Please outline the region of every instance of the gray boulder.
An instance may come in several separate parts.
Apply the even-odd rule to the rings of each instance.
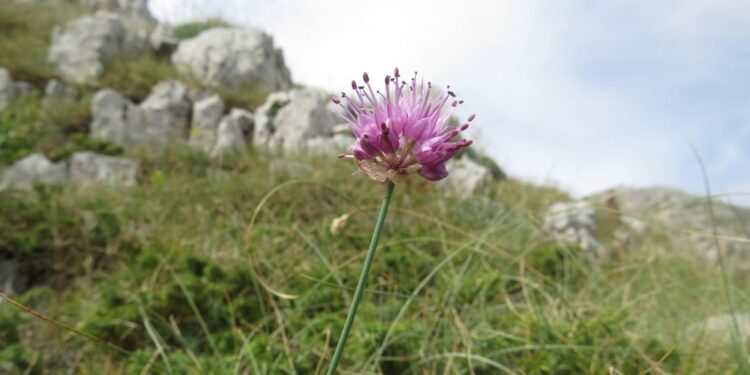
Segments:
[[[731,256],[750,257],[750,245],[745,241],[736,241],[735,238],[745,238],[750,226],[745,225],[750,218],[750,209],[727,204],[716,198],[713,199],[713,220],[709,213],[706,198],[702,196],[695,196],[675,188],[659,187],[640,188],[618,187],[587,198],[594,202],[603,202],[622,223],[637,235],[654,230],[662,231],[668,237],[674,248],[681,250],[685,249],[714,265],[718,258],[716,244],[717,242],[724,253]],[[719,237],[716,242],[713,237],[712,228],[715,224]]]
[[[78,3],[83,6],[98,10],[105,10],[124,14],[133,18],[139,19],[149,23],[155,23],[156,20],[148,9],[148,0],[77,0]]]
[[[486,167],[475,162],[467,157],[462,158],[453,159],[448,162],[447,166],[449,173],[448,177],[439,182],[440,185],[464,197],[467,197],[482,190],[487,188],[493,179],[492,172]]]
[[[270,91],[291,88],[291,81],[290,74],[285,64],[282,51],[276,48],[271,37],[262,31],[251,28],[214,28],[203,32],[193,38],[180,42],[172,58],[174,64],[182,71],[193,75],[204,83],[223,88],[236,89],[248,85],[260,89]]]
[[[598,242],[596,235],[595,211],[592,203],[585,201],[573,201],[565,202],[555,203],[546,210],[544,217],[544,228],[547,233],[558,240],[567,243],[578,246],[590,256],[600,258],[609,258],[609,251]]]
[[[174,29],[168,24],[160,23],[150,32],[149,39],[150,46],[153,51],[162,55],[167,55],[173,52],[176,48],[179,42],[174,33]]]
[[[41,183],[48,184],[63,183],[67,181],[67,166],[64,162],[54,163],[42,154],[36,153],[23,158],[4,170],[0,184],[0,190],[7,190],[11,189],[18,190],[27,190],[32,188],[34,184]]]
[[[244,128],[252,127],[252,115],[245,111],[237,109],[233,109],[227,116],[225,116],[219,124],[216,134],[216,142],[211,154],[212,157],[219,157],[228,153],[235,153],[244,151],[246,147],[245,135]]]
[[[8,107],[16,98],[16,88],[15,83],[12,78],[8,70],[0,67],[0,111],[1,111]]]
[[[203,99],[194,103],[193,108],[192,126],[191,127],[189,145],[202,150],[207,153],[211,152],[216,144],[216,134],[218,125],[221,120],[225,107],[224,103],[218,95],[213,96]]]
[[[255,116],[255,130],[253,143],[257,146],[289,152],[305,151],[307,147],[307,141],[314,138],[323,138],[333,136],[333,128],[340,121],[329,108],[330,98],[327,93],[319,89],[305,88],[270,94],[263,105],[257,109]]]
[[[90,136],[95,139],[99,139],[109,141],[122,146],[129,146],[137,143],[145,138],[137,133],[144,127],[145,121],[145,117],[142,110],[137,106],[112,89],[104,89],[96,93],[92,100],[92,122],[90,126]]]
[[[734,340],[733,336],[736,334],[735,320],[739,329],[740,339],[745,344],[750,342],[750,314],[745,314],[741,313],[733,316],[729,314],[714,315],[707,318],[702,322],[689,325],[687,329],[687,334],[691,336],[699,336],[703,338],[710,338],[720,340],[727,344],[731,344]]]
[[[7,295],[13,295],[18,291],[25,290],[26,279],[27,277],[21,272],[21,267],[18,261],[11,259],[5,259],[7,260],[0,259],[0,292],[1,292]]]
[[[334,134],[333,137],[319,137],[308,139],[306,142],[306,149],[311,153],[326,156],[336,157],[340,154],[349,152],[350,146],[354,143],[354,139],[351,135]]]
[[[23,81],[15,81],[14,87],[16,99],[18,99],[32,95],[38,92],[35,86],[29,82]]]
[[[51,79],[47,84],[44,91],[44,104],[48,105],[52,103],[69,102],[74,101],[78,95],[78,90],[75,88],[55,79]]]
[[[80,186],[88,186],[98,184],[113,186],[130,186],[135,184],[139,163],[133,160],[123,157],[108,156],[87,151],[74,153],[70,160],[70,182],[75,185]]]
[[[48,60],[56,66],[57,72],[67,80],[77,83],[91,83],[102,73],[105,64],[119,56],[139,53],[147,50],[148,46],[142,35],[138,35],[127,28],[122,17],[113,13],[100,11],[95,14],[76,19],[62,26],[55,26],[52,35],[52,41],[48,56]]]
[[[155,85],[150,94],[140,105],[145,117],[145,124],[132,138],[136,139],[136,143],[140,143],[163,147],[176,140],[186,139],[189,126],[192,106],[188,96],[188,88],[182,83],[178,81],[166,81]]]
[[[192,105],[188,97],[188,91],[185,85],[176,81],[166,81],[158,84],[140,106],[134,104],[112,89],[105,89],[96,93],[92,101],[92,122],[90,128],[90,134],[91,138],[106,140],[122,146],[142,146],[150,149],[161,150],[169,144],[178,141],[186,139]]]

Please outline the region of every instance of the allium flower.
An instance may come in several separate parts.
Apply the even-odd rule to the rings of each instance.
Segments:
[[[469,116],[467,123],[456,127],[447,126],[446,123],[457,106],[463,102],[455,99],[455,94],[451,91],[431,99],[431,83],[425,84],[423,78],[418,84],[416,71],[410,83],[400,80],[399,69],[395,68],[393,77],[385,76],[385,93],[373,91],[368,74],[363,73],[363,79],[366,86],[358,86],[356,81],[352,81],[352,88],[357,96],[353,98],[342,93],[341,98],[332,98],[333,102],[340,105],[344,110],[337,113],[346,121],[357,140],[350,148],[351,153],[339,156],[354,159],[360,170],[370,178],[379,182],[394,181],[416,172],[428,180],[435,181],[445,178],[448,174],[446,163],[460,149],[471,145],[473,141],[464,139],[455,140],[462,131],[466,130],[475,116]],[[447,103],[451,107],[444,112]]]

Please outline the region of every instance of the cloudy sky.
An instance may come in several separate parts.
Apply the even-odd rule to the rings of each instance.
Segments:
[[[450,84],[465,101],[462,116],[477,112],[476,128],[480,146],[513,175],[536,182],[553,183],[580,196],[616,185],[675,185],[695,193],[702,193],[701,174],[689,145],[695,145],[705,159],[714,191],[728,193],[750,192],[750,14],[745,0],[689,1],[517,1],[371,0],[349,1],[317,0],[221,0],[176,0],[151,0],[151,9],[158,18],[175,23],[210,17],[221,17],[238,24],[263,28],[273,35],[278,46],[283,49],[295,81],[336,91],[348,88],[348,82],[365,71],[375,76],[388,74],[396,64],[403,71],[417,70],[434,82]],[[750,195],[738,195],[731,200],[750,205]]]

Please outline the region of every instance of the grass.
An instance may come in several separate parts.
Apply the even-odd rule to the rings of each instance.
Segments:
[[[19,312],[7,304],[0,306],[0,363],[40,372],[113,373],[324,373],[349,305],[383,187],[349,175],[350,164],[326,159],[286,161],[314,166],[303,176],[278,166],[269,155],[253,154],[217,163],[198,153],[177,148],[166,155],[145,158],[139,186],[128,190],[100,190],[81,192],[55,187],[0,195],[0,232],[15,234],[0,237],[0,257],[19,259],[33,287],[18,297],[23,303],[126,349],[125,355]],[[665,243],[646,241],[614,263],[584,262],[575,249],[546,240],[538,230],[539,202],[565,198],[556,191],[509,181],[498,186],[488,195],[461,199],[421,183],[398,186],[364,298],[341,367],[342,373],[425,374],[456,373],[495,374],[508,370],[522,374],[680,373],[703,374],[730,373],[739,366],[722,341],[685,329],[691,324],[727,310],[718,271],[696,264],[674,252],[654,256]],[[737,305],[746,310],[750,301],[741,289],[735,289]],[[345,214],[350,216],[334,235],[330,230],[331,222]]]
[[[97,85],[81,87],[82,99],[44,105],[39,95],[22,99],[0,113],[0,164],[8,164],[36,151],[60,161],[79,149],[126,155],[142,161],[137,187],[78,190],[62,186],[39,186],[29,192],[0,192],[0,260],[18,263],[20,293],[14,296],[20,303],[70,327],[58,326],[0,300],[0,372],[33,374],[62,373],[93,374],[319,374],[325,372],[349,306],[384,188],[351,174],[352,164],[331,158],[277,157],[258,152],[218,161],[179,146],[160,155],[139,154],[87,138],[91,92],[109,86],[138,102],[147,96],[152,86],[161,80],[181,78],[167,60],[142,55],[111,63]],[[345,374],[715,374],[743,372],[742,344],[701,331],[700,323],[708,316],[729,312],[724,292],[731,289],[736,311],[749,311],[748,273],[729,265],[726,284],[717,268],[703,266],[666,241],[665,228],[655,226],[614,261],[586,260],[579,249],[552,241],[539,230],[543,209],[570,197],[555,189],[509,179],[495,183],[487,193],[461,198],[416,180],[398,186],[363,300],[339,369]],[[39,87],[55,73],[45,62],[51,27],[83,13],[70,5],[34,5],[0,1],[0,65],[9,67],[14,77],[34,82]],[[232,92],[219,91],[229,105],[255,109],[265,94],[251,87]],[[614,233],[622,226],[602,209],[597,214],[602,242],[613,247]],[[177,27],[178,36],[185,39],[219,23],[212,21]],[[70,328],[105,339],[107,345],[75,332]]]
[[[219,19],[207,19],[209,20],[202,21],[190,22],[178,25],[174,29],[174,34],[179,40],[183,40],[192,38],[196,36],[202,32],[212,28],[223,27],[229,26],[229,24],[223,20]]]
[[[140,55],[116,60],[106,66],[104,73],[97,84],[101,87],[105,87],[112,88],[134,101],[139,102],[146,98],[154,85],[164,80],[178,79],[179,75],[176,69],[169,60],[149,55]]]
[[[64,23],[85,13],[85,9],[69,4],[39,4],[21,3],[7,0],[0,2],[0,53],[0,65],[10,70],[15,80],[24,80],[40,85],[55,76],[54,67],[46,61],[53,27]]]
[[[104,141],[90,139],[87,135],[90,121],[90,97],[86,96],[79,99],[51,102],[45,105],[39,96],[34,95],[15,102],[0,114],[0,164],[8,165],[34,152],[44,153],[49,158],[54,161],[64,160],[74,152],[89,150],[111,155],[119,155],[124,151],[115,145]]]

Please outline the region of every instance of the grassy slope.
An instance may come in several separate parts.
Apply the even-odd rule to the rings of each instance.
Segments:
[[[133,154],[144,163],[138,186],[127,190],[107,189],[79,192],[56,186],[27,193],[0,193],[0,259],[16,259],[33,287],[17,298],[27,305],[124,348],[124,355],[0,303],[0,372],[61,373],[71,368],[80,374],[125,373],[322,373],[335,345],[366,248],[383,188],[350,175],[351,164],[333,159],[279,161],[267,155],[249,155],[220,163],[190,151],[178,149],[159,158]],[[677,251],[663,253],[659,232],[641,242],[614,263],[583,262],[575,249],[546,240],[538,230],[539,210],[566,196],[554,190],[507,180],[488,195],[459,199],[421,183],[398,187],[368,287],[342,366],[349,373],[419,374],[452,373],[496,374],[505,366],[524,374],[680,373],[709,374],[740,372],[736,355],[719,339],[686,333],[685,327],[709,315],[727,312],[717,272],[681,258]],[[94,145],[74,134],[86,133],[89,87],[81,101],[40,112],[41,100],[33,97],[15,104],[0,116],[0,156],[11,161],[33,150],[62,155],[77,148],[107,149],[108,145]],[[43,63],[51,25],[81,13],[74,7],[50,8],[1,2],[0,11],[0,64],[11,68],[14,77],[41,83],[54,73]],[[100,82],[140,99],[157,80],[179,76],[164,59],[140,57],[112,63]],[[258,92],[226,94],[227,100],[257,104]],[[736,304],[745,312],[750,302],[742,290],[734,289]],[[333,235],[330,222],[348,213],[348,221]],[[740,286],[748,281],[738,274],[732,280]],[[602,223],[610,234],[613,223]]]
[[[0,195],[0,255],[25,258],[27,272],[39,286],[19,297],[24,303],[127,349],[127,356],[33,318],[4,304],[0,310],[0,363],[10,360],[20,368],[54,369],[75,368],[77,373],[101,373],[103,363],[108,373],[173,372],[225,374],[238,368],[256,373],[322,373],[336,341],[369,238],[382,187],[349,175],[351,164],[338,160],[289,161],[285,169],[265,155],[251,155],[217,164],[189,151],[177,150],[169,156],[146,160],[139,187],[128,190],[72,191],[65,189],[42,189],[33,193]],[[488,196],[461,200],[422,184],[399,186],[367,292],[342,367],[352,372],[497,374],[501,365],[521,373],[590,374],[655,372],[708,374],[730,372],[738,365],[730,350],[715,339],[685,334],[685,327],[709,314],[725,312],[718,274],[673,255],[654,257],[654,245],[643,244],[615,263],[582,263],[575,250],[544,240],[536,228],[537,207],[563,197],[556,192],[508,181]],[[331,220],[349,213],[349,221],[335,234],[330,233]],[[748,307],[747,296],[737,293],[738,305]],[[294,299],[280,298],[281,293],[295,295]],[[164,356],[157,356],[157,347],[165,348]]]

